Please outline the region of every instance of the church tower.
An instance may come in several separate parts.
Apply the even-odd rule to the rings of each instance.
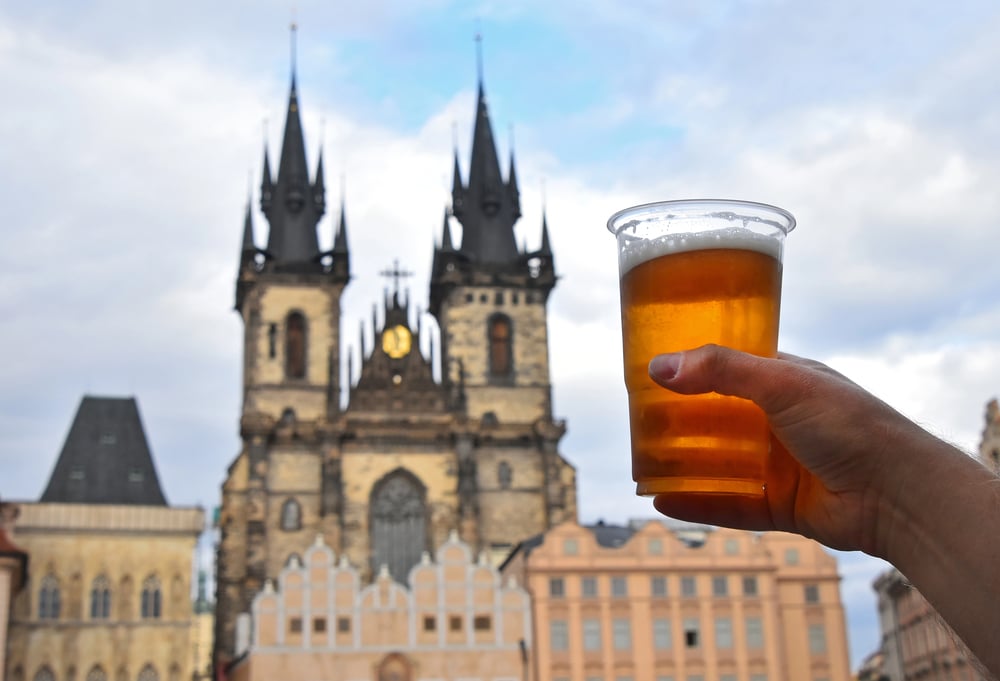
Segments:
[[[391,281],[359,333],[361,365],[354,367],[349,352],[345,381],[341,382],[340,298],[350,277],[346,211],[342,203],[331,251],[320,249],[315,230],[326,209],[321,157],[309,180],[294,74],[277,177],[273,178],[266,151],[260,205],[270,227],[266,249],[256,246],[251,205],[246,211],[235,302],[245,324],[242,435],[243,446],[228,470],[220,509],[215,653],[218,665],[236,652],[237,619],[249,611],[253,597],[319,540],[366,581],[381,573],[406,587],[411,572],[454,535],[483,559],[498,564],[518,543],[576,515],[575,471],[557,450],[566,425],[552,415],[545,302],[556,281],[547,229],[543,218],[540,249],[529,252],[516,246],[513,228],[521,213],[512,156],[506,179],[502,178],[481,78],[468,183],[463,182],[456,154],[453,205],[446,211],[441,243],[434,251],[428,308],[440,327],[440,347],[435,348],[419,308],[411,303],[399,262],[381,273]],[[455,248],[451,232],[453,218],[463,226],[461,245]]]
[[[293,72],[276,177],[265,147],[259,207],[270,227],[265,248],[255,245],[252,205],[247,204],[237,277],[235,307],[244,322],[241,434],[243,449],[231,466],[223,488],[217,567],[216,649],[228,649],[235,637],[235,618],[263,586],[266,578],[278,572],[292,547],[298,550],[316,535],[304,528],[317,524],[319,490],[314,482],[320,479],[324,449],[331,436],[329,425],[339,412],[340,300],[350,275],[346,225],[341,219],[331,251],[320,250],[316,228],[326,209],[322,153],[310,181],[295,76]]]

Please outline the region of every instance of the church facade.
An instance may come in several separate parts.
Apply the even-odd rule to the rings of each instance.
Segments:
[[[495,565],[520,541],[576,517],[575,471],[558,450],[566,426],[552,411],[546,305],[557,278],[547,227],[543,216],[539,250],[518,248],[513,227],[522,215],[513,155],[503,176],[480,78],[472,151],[466,178],[454,157],[452,199],[433,255],[428,307],[440,330],[440,346],[424,355],[420,336],[426,333],[397,284],[372,322],[375,344],[361,348],[361,366],[340,376],[342,344],[340,299],[351,278],[351,255],[343,203],[331,249],[323,250],[318,243],[317,226],[327,208],[321,155],[312,174],[307,164],[296,82],[293,74],[281,151],[275,174],[265,149],[259,206],[269,225],[266,247],[255,243],[252,207],[247,208],[234,305],[244,321],[242,445],[223,483],[217,563],[215,652],[217,665],[234,659],[238,616],[251,612],[253,599],[289,565],[298,565],[317,539],[370,584],[380,572],[401,585],[426,554],[434,555],[451,537]],[[460,243],[452,239],[453,220],[463,227]]]

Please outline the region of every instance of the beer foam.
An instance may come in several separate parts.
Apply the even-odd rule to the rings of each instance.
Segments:
[[[774,236],[761,234],[741,228],[727,228],[704,232],[675,234],[668,234],[652,239],[645,239],[619,234],[620,251],[619,255],[620,271],[622,275],[644,262],[666,255],[698,250],[725,249],[753,250],[780,260],[782,251],[782,241]]]

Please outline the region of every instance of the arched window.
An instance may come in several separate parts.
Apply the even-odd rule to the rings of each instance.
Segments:
[[[503,489],[509,489],[512,482],[512,470],[510,465],[506,461],[502,461],[498,464],[497,473],[499,486]]]
[[[306,374],[306,347],[307,333],[305,317],[299,312],[292,312],[287,315],[285,326],[285,360],[286,378],[304,378]]]
[[[511,376],[513,372],[512,333],[512,324],[510,318],[501,314],[497,314],[490,317],[488,322],[489,366],[490,376],[496,378],[502,378]]]
[[[370,504],[371,521],[373,570],[379,570],[382,565],[386,565],[391,575],[397,582],[405,584],[410,569],[419,562],[422,554],[427,549],[427,520],[424,487],[413,475],[401,468],[380,479],[373,488]]]
[[[162,594],[159,579],[154,575],[150,575],[143,583],[141,598],[141,617],[144,619],[159,619],[161,615]],[[140,672],[140,680],[143,676]]]
[[[33,678],[33,681],[55,681],[55,676],[50,667],[47,666],[43,666],[36,672]]]
[[[50,574],[45,577],[41,581],[38,599],[38,619],[59,619],[61,608],[61,598],[59,582],[55,575]],[[39,673],[48,668],[44,668],[37,673]]]
[[[111,602],[110,584],[107,578],[103,574],[94,579],[91,586],[90,599],[90,613],[91,619],[106,619],[110,617]]]
[[[281,529],[284,531],[295,531],[301,529],[301,508],[298,502],[294,499],[288,499],[282,504],[281,515]]]
[[[104,671],[99,665],[95,665],[95,666],[91,668],[86,677],[86,681],[107,681],[107,677]]]
[[[142,669],[137,677],[137,681],[159,681],[159,677],[154,667],[150,664],[146,664]]]

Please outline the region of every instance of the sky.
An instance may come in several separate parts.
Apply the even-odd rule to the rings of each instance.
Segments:
[[[354,277],[344,296],[342,333],[356,356],[361,333],[388,282],[377,273],[397,260],[415,274],[408,282],[413,305],[426,308],[428,272],[450,193],[452,149],[468,164],[478,71],[474,35],[481,32],[484,82],[502,159],[515,152],[523,213],[517,239],[532,248],[539,244],[544,206],[560,281],[548,303],[555,413],[569,424],[560,451],[577,467],[581,522],[621,522],[654,514],[649,499],[635,498],[630,480],[614,240],[604,227],[608,215],[628,205],[667,198],[743,198],[776,204],[794,213],[799,224],[786,243],[781,348],[829,363],[936,433],[969,451],[977,451],[987,402],[1000,392],[1000,90],[995,83],[1000,57],[1000,7],[988,0],[805,3],[792,0],[635,0],[339,2],[54,0],[0,5],[0,204],[5,215],[0,253],[0,449],[0,496],[34,500],[41,494],[82,395],[137,396],[166,497],[173,504],[215,507],[226,468],[238,451],[242,322],[232,307],[246,201],[258,202],[264,144],[277,157],[290,80],[290,21],[297,22],[297,79],[310,167],[322,148],[330,207],[345,201]],[[872,580],[887,565],[860,553],[839,553],[853,666],[879,646]],[[320,223],[321,244],[332,244],[334,209]],[[266,222],[255,210],[256,238],[263,245]]]

